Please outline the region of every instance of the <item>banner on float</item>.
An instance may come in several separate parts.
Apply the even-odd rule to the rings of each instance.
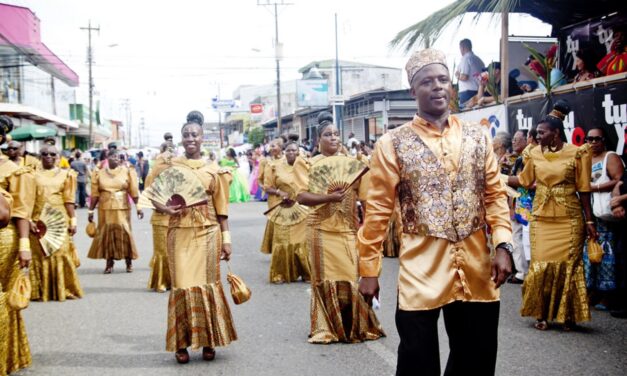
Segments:
[[[461,113],[454,114],[461,119],[468,122],[474,122],[482,124],[488,129],[491,136],[494,137],[499,132],[505,132],[510,133],[508,125],[508,118],[506,108],[504,104],[503,104],[479,108],[474,110],[461,112]]]
[[[627,16],[619,12],[606,17],[593,19],[574,25],[563,28],[560,32],[560,57],[561,61],[560,66],[563,73],[570,79],[574,78],[577,73],[575,58],[578,51],[582,50],[584,52],[585,60],[589,61],[589,65],[598,64],[606,55],[610,53],[611,47],[614,42],[614,30],[617,26],[622,28],[627,22]]]
[[[568,102],[572,110],[566,117],[564,124],[568,142],[578,146],[583,144],[587,131],[593,128],[600,128],[604,130],[608,149],[614,150],[620,155],[625,155],[627,150],[625,142],[625,133],[627,126],[627,83],[623,82],[604,86],[591,87],[563,94],[554,94],[551,98],[545,97],[534,99],[529,101],[509,104],[507,109],[509,126],[512,132],[522,129],[530,129],[534,127],[550,112],[555,101],[562,99]]]

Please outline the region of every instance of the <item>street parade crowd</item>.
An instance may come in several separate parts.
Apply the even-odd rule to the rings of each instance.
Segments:
[[[350,134],[345,145],[330,113],[322,112],[312,141],[285,134],[240,154],[230,147],[222,158],[202,150],[204,117],[196,110],[181,119],[182,128],[166,133],[158,156],[130,155],[113,144],[95,155],[74,150],[68,158],[51,140],[42,147],[38,157],[23,154],[23,145],[7,137],[14,126],[8,117],[1,117],[0,139],[6,146],[0,165],[0,376],[31,365],[27,329],[21,315],[29,300],[43,302],[83,298],[78,272],[80,261],[72,236],[83,230],[93,239],[86,257],[103,260],[104,273],[114,275],[115,262],[124,260],[126,272],[133,272],[133,260],[139,257],[131,225],[132,206],[141,220],[144,208],[152,208],[153,252],[147,289],[169,294],[165,350],[173,352],[178,363],[190,362],[189,349],[202,349],[202,360],[213,361],[217,349],[239,338],[221,277],[233,251],[231,234],[244,230],[229,227],[229,204],[267,200],[266,224],[259,250],[271,258],[267,288],[273,284],[306,283],[311,285],[309,343],[361,342],[386,336],[372,306],[377,304],[382,257],[399,257],[397,321],[399,336],[397,375],[440,374],[437,322],[442,310],[451,348],[445,374],[494,374],[498,342],[499,288],[503,283],[522,284],[520,315],[532,318],[535,330],[577,330],[577,324],[591,320],[590,310],[609,311],[616,318],[626,318],[625,273],[627,186],[622,158],[612,151],[602,128],[589,129],[583,146],[566,143],[563,121],[570,104],[560,100],[533,128],[491,136],[484,126],[464,121],[450,113],[452,72],[465,80],[470,73],[449,71],[444,54],[432,48],[414,52],[405,67],[418,110],[412,121],[389,131],[375,142],[360,141]],[[227,278],[237,304],[251,296],[242,280],[229,272]],[[460,93],[460,101],[468,102],[483,88],[468,87]],[[85,207],[88,211],[88,224],[78,224],[75,212]],[[473,51],[470,41],[464,40],[462,53]],[[479,65],[475,58],[468,57],[467,67]],[[180,148],[173,140],[180,134]]]

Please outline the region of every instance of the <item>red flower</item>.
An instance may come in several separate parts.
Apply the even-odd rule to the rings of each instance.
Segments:
[[[531,70],[539,76],[542,77],[546,77],[546,73],[543,66],[539,61],[535,60],[532,60],[529,65],[529,69]]]
[[[557,44],[553,44],[547,52],[546,57],[548,59],[554,59],[556,55],[558,48]]]

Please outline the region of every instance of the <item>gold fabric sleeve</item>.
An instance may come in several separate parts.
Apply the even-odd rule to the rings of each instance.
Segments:
[[[590,184],[591,178],[591,173],[592,167],[590,147],[589,144],[585,144],[577,150],[575,161],[576,165],[576,174],[575,178],[576,190],[579,192],[590,192],[591,190]]]
[[[264,187],[265,177],[265,170],[267,163],[267,158],[263,158],[260,162],[259,164],[258,177],[258,185],[261,186],[264,191],[265,191],[265,185]]]
[[[217,215],[222,216],[228,216],[229,192],[229,187],[232,180],[232,176],[231,173],[225,170],[220,170],[216,175],[216,180],[215,189],[213,193],[213,202]]]
[[[308,191],[309,179],[309,166],[307,162],[302,158],[298,157],[294,164],[294,186],[295,194],[297,195],[300,193]]]
[[[100,192],[99,181],[100,170],[97,166],[92,172],[91,177],[91,196],[94,197],[99,197]]]
[[[531,156],[531,152],[532,148],[527,147],[522,154],[523,159],[524,167],[522,171],[518,176],[520,184],[526,188],[530,188],[536,180],[535,173],[534,159]]]
[[[492,144],[490,137],[486,134],[486,141],[487,148],[485,164],[485,197],[486,223],[491,227],[492,233],[492,242],[495,247],[502,242],[512,243],[512,231],[508,205],[508,200],[504,185],[500,178],[499,165],[494,154]]]
[[[69,170],[65,179],[63,187],[63,203],[73,204],[75,203],[75,199],[77,184],[77,175],[75,171]]]
[[[264,190],[267,190],[267,188],[278,188],[276,179],[277,177],[276,169],[280,167],[275,164],[268,164],[266,170],[264,174],[263,183]]]
[[[13,199],[12,218],[30,219],[33,213],[33,210],[36,199],[37,187],[35,176],[30,171],[29,167],[24,167],[17,170],[8,178],[10,193]]]
[[[359,231],[357,246],[360,253],[359,266],[359,272],[361,277],[377,277],[380,273],[382,253],[382,244],[386,237],[389,220],[394,210],[397,192],[396,188],[400,180],[400,171],[391,138],[385,134],[376,144],[370,163],[371,169],[368,174],[368,187],[366,196],[367,206],[367,214],[363,225]]]
[[[6,191],[4,189],[0,188],[0,194],[3,198],[4,197],[8,204],[9,215],[10,217],[12,202],[13,204],[13,199],[11,195]]]
[[[133,199],[137,199],[139,196],[139,184],[137,174],[134,168],[128,168],[129,185],[128,190],[129,194]]]

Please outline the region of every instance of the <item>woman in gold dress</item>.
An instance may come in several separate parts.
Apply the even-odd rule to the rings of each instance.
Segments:
[[[11,222],[11,212],[12,198],[4,189],[0,188],[0,229],[5,227]],[[8,332],[3,329],[0,333],[0,375],[7,375],[6,362],[8,351]],[[9,325],[9,310],[6,299],[7,299],[0,282],[0,328],[7,328]]]
[[[522,288],[523,297],[521,315],[535,317],[537,321],[534,326],[539,330],[546,330],[550,321],[562,324],[565,330],[572,329],[575,323],[590,320],[583,266],[583,247],[586,236],[596,239],[597,235],[592,215],[590,199],[591,155],[588,145],[578,147],[566,143],[563,120],[570,110],[565,101],[558,101],[549,115],[537,125],[538,146],[523,151],[524,169],[518,177],[508,178],[518,180],[521,185],[528,188],[536,184],[536,194],[534,200],[530,224],[531,260],[529,271]]]
[[[137,259],[138,255],[131,229],[129,195],[136,204],[138,200],[138,181],[135,169],[121,165],[116,149],[110,149],[107,158],[108,165],[96,170],[92,173],[90,206],[88,213],[88,221],[93,223],[94,210],[98,205],[98,230],[89,250],[88,257],[94,259],[107,259],[106,267],[103,273],[108,274],[112,273],[115,260],[126,259],[126,272],[132,272],[132,260]],[[143,218],[143,211],[138,208],[137,213],[138,218]]]
[[[9,289],[22,271],[20,270],[29,266],[32,258],[29,237],[30,227],[29,222],[33,210],[36,193],[35,179],[28,167],[19,167],[12,162],[4,155],[0,155],[0,187],[11,195],[13,202],[11,208],[11,220],[6,227],[0,229],[0,283],[3,293]],[[8,324],[0,326],[0,342],[5,337],[6,356],[0,358],[0,369],[4,369],[6,373],[14,372],[31,364],[31,355],[24,322],[20,312],[8,309]],[[5,116],[0,116],[0,145],[6,141],[6,135],[12,130],[13,126],[11,119]]]
[[[170,274],[167,257],[167,233],[169,221],[169,217],[165,214],[161,213],[156,210],[152,210],[151,223],[153,231],[153,255],[150,262],[151,271],[148,283],[148,288],[157,292],[165,292],[171,288]],[[161,154],[158,155],[151,170],[145,182],[145,188],[148,188],[154,180],[155,176],[155,170],[161,171],[164,165],[169,166],[174,155],[169,150],[169,145],[164,142],[161,146]]]
[[[270,157],[268,158],[263,158],[259,163],[258,184],[268,196],[267,200],[268,208],[271,208],[281,202],[281,197],[268,193],[266,185],[266,176],[268,172],[275,164],[283,161],[283,146],[284,142],[282,138],[278,138],[271,141],[269,145]],[[271,254],[273,247],[272,241],[274,237],[273,231],[274,229],[274,223],[267,221],[265,228],[260,251],[266,254]]]
[[[72,237],[76,232],[77,224],[75,214],[76,173],[72,170],[64,170],[55,166],[58,155],[58,151],[55,146],[45,145],[40,152],[41,156],[42,168],[35,173],[36,182],[44,197],[45,203],[59,210],[64,214],[67,225],[67,236],[61,248],[49,256],[45,257],[37,239],[37,234],[31,236],[31,244],[35,251],[31,268],[30,277],[32,288],[31,299],[45,301],[53,300],[62,301],[75,298],[80,298],[84,295],[79,281],[72,255]],[[35,213],[32,220],[36,222],[41,213]]]
[[[299,277],[303,281],[310,281],[310,273],[306,237],[307,221],[303,220],[301,222],[288,226],[273,224],[272,251],[269,280],[273,283],[295,282]],[[294,188],[294,164],[298,157],[300,151],[296,142],[289,142],[285,148],[285,158],[269,166],[266,172],[264,184],[269,197],[276,197],[284,202],[294,202],[296,195]]]
[[[366,178],[362,178],[358,184],[344,192],[338,191],[328,194],[316,194],[308,192],[309,180],[308,164],[299,158],[295,170],[295,181],[298,194],[297,202],[309,206],[324,205],[312,211],[308,223],[308,236],[312,287],[310,312],[311,320],[310,343],[359,342],[366,340],[373,340],[385,335],[374,313],[358,291],[358,252],[356,248],[357,214],[356,201],[365,196]],[[319,126],[317,130],[320,154],[310,159],[311,165],[327,157],[337,155],[341,146],[338,129],[332,122],[334,117],[327,112],[322,112],[318,118]],[[325,209],[329,203],[342,203],[350,209],[325,215]]]
[[[166,206],[153,202],[158,211],[168,215],[169,221],[167,240],[167,249],[172,285],[168,306],[168,323],[166,339],[166,351],[175,352],[176,361],[182,364],[189,361],[188,347],[195,349],[202,347],[202,358],[208,361],[215,359],[215,347],[225,346],[237,338],[228,304],[224,292],[220,277],[220,260],[230,260],[231,250],[231,241],[228,223],[229,186],[232,177],[227,170],[220,170],[202,158],[201,151],[204,119],[199,112],[193,111],[188,116],[188,120],[182,129],[182,142],[185,149],[185,155],[172,159],[172,166],[191,170],[200,180],[205,187],[208,198],[207,203],[189,208],[182,208],[178,206]],[[156,176],[162,172],[166,166],[156,168]]]

